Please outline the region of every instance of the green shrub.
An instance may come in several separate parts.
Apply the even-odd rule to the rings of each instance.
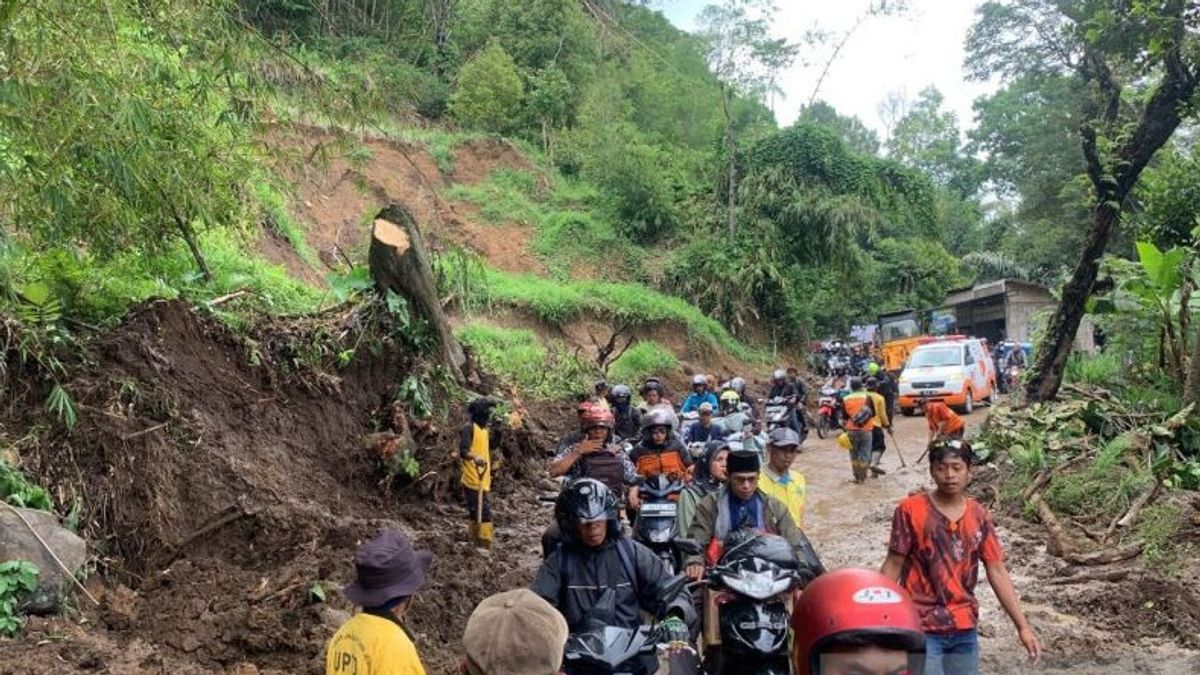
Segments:
[[[653,341],[640,341],[631,347],[610,365],[608,377],[611,381],[634,385],[651,376],[660,376],[677,370],[680,362],[672,351]]]
[[[134,248],[108,259],[101,260],[78,249],[66,247],[42,251],[23,250],[7,259],[8,273],[16,283],[41,282],[62,302],[68,316],[95,323],[106,323],[116,320],[133,304],[152,298],[173,299],[186,296],[200,302],[242,289],[252,292],[243,301],[222,307],[222,312],[251,308],[276,313],[303,313],[317,310],[324,296],[323,292],[294,278],[281,266],[271,264],[249,253],[254,248],[241,233],[221,228],[201,233],[198,240],[213,273],[213,280],[206,283],[196,271],[190,254],[183,242],[176,242],[157,255]]]
[[[541,399],[560,399],[566,392],[583,391],[596,371],[592,366],[559,344],[544,345],[532,330],[509,329],[482,322],[472,322],[455,331],[458,339],[473,350],[484,369],[526,393]]]
[[[52,506],[49,494],[44,488],[28,480],[21,471],[0,459],[0,499],[15,506],[51,511]]]
[[[1149,472],[1134,471],[1124,466],[1100,468],[1098,464],[1091,464],[1087,470],[1076,473],[1061,474],[1054,477],[1045,493],[1045,501],[1056,513],[1093,519],[1097,518],[1110,519],[1124,513],[1138,495],[1150,485],[1153,479]]]
[[[34,591],[37,587],[38,570],[36,566],[24,560],[9,560],[0,563],[0,635],[10,637],[19,632],[24,622],[18,614],[19,604],[23,596]]]
[[[1147,567],[1172,572],[1176,570],[1183,554],[1190,551],[1191,545],[1181,540],[1180,532],[1187,517],[1175,503],[1163,500],[1146,508],[1141,512],[1141,521],[1136,529],[1137,536],[1144,541],[1143,555]]]
[[[1120,381],[1122,374],[1121,362],[1114,353],[1106,352],[1094,356],[1075,353],[1070,356],[1064,372],[1065,381],[1100,386],[1110,386]]]
[[[457,88],[451,101],[451,109],[455,117],[463,124],[502,134],[512,129],[519,118],[524,88],[514,60],[498,43],[494,41],[464,64],[458,76]]]

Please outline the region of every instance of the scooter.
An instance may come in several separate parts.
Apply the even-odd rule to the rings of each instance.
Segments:
[[[818,401],[818,417],[816,425],[818,436],[823,439],[830,432],[841,427],[841,401],[838,390],[828,386],[821,389]]]
[[[786,675],[791,672],[788,639],[791,596],[793,590],[806,584],[812,575],[805,571],[792,548],[782,537],[742,529],[725,538],[723,552],[716,565],[707,572],[707,579],[715,595],[713,599],[720,643],[705,650],[705,672],[711,675]],[[714,618],[706,611],[706,620]]]
[[[664,672],[674,675],[694,675],[699,672],[698,654],[689,646],[659,645],[656,628],[648,625],[629,628],[612,625],[615,614],[615,594],[611,589],[606,591],[593,608],[587,626],[569,636],[564,649],[563,669],[566,675],[647,675]],[[687,578],[680,576],[669,581],[666,596],[672,599],[686,586]],[[663,660],[668,663],[665,671],[659,667]]]
[[[768,433],[776,428],[790,426],[790,408],[786,405],[786,400],[780,397],[775,397],[765,401],[764,416]]]
[[[687,554],[679,545],[680,535],[677,523],[678,500],[684,486],[680,479],[661,474],[644,481],[634,488],[639,490],[640,505],[634,526],[634,538],[655,553],[663,562],[671,574],[680,573]]]

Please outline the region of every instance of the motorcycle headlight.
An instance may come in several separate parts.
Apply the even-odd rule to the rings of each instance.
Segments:
[[[759,600],[766,600],[787,590],[793,582],[790,577],[776,578],[772,572],[743,572],[737,576],[727,575],[722,575],[722,580],[727,587],[743,595]]]

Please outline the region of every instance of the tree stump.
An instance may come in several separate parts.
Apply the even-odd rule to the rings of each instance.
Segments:
[[[391,203],[381,210],[375,217],[369,251],[369,265],[372,277],[381,292],[392,291],[404,298],[415,315],[427,321],[434,331],[442,361],[460,382],[463,378],[462,367],[466,360],[462,348],[453,335],[441,305],[429,260],[419,231],[412,215],[406,207]]]

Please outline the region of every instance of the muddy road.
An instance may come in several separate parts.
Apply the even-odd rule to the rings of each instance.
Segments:
[[[981,604],[980,629],[983,672],[992,673],[1200,673],[1200,652],[1187,649],[1171,640],[1133,639],[1140,632],[1125,628],[1127,623],[1136,622],[1170,598],[1138,597],[1116,598],[1114,603],[1079,603],[1080,585],[1051,585],[1063,564],[1047,555],[1036,529],[998,518],[998,525],[1008,564],[1024,608],[1046,651],[1042,664],[1029,667],[1015,631],[981,573],[977,595]],[[821,440],[811,433],[795,465],[808,479],[808,505],[804,526],[827,567],[878,567],[885,557],[893,506],[911,490],[931,485],[926,464],[915,466],[927,434],[923,418],[898,417],[895,432],[908,467],[903,469],[891,439],[882,463],[888,475],[859,486],[852,483],[848,455],[832,438]],[[980,409],[967,419],[971,426],[983,423],[988,409]],[[1124,593],[1124,588],[1113,587],[1113,593]],[[1115,609],[1127,616],[1114,616]],[[1106,582],[1088,582],[1098,586]]]

